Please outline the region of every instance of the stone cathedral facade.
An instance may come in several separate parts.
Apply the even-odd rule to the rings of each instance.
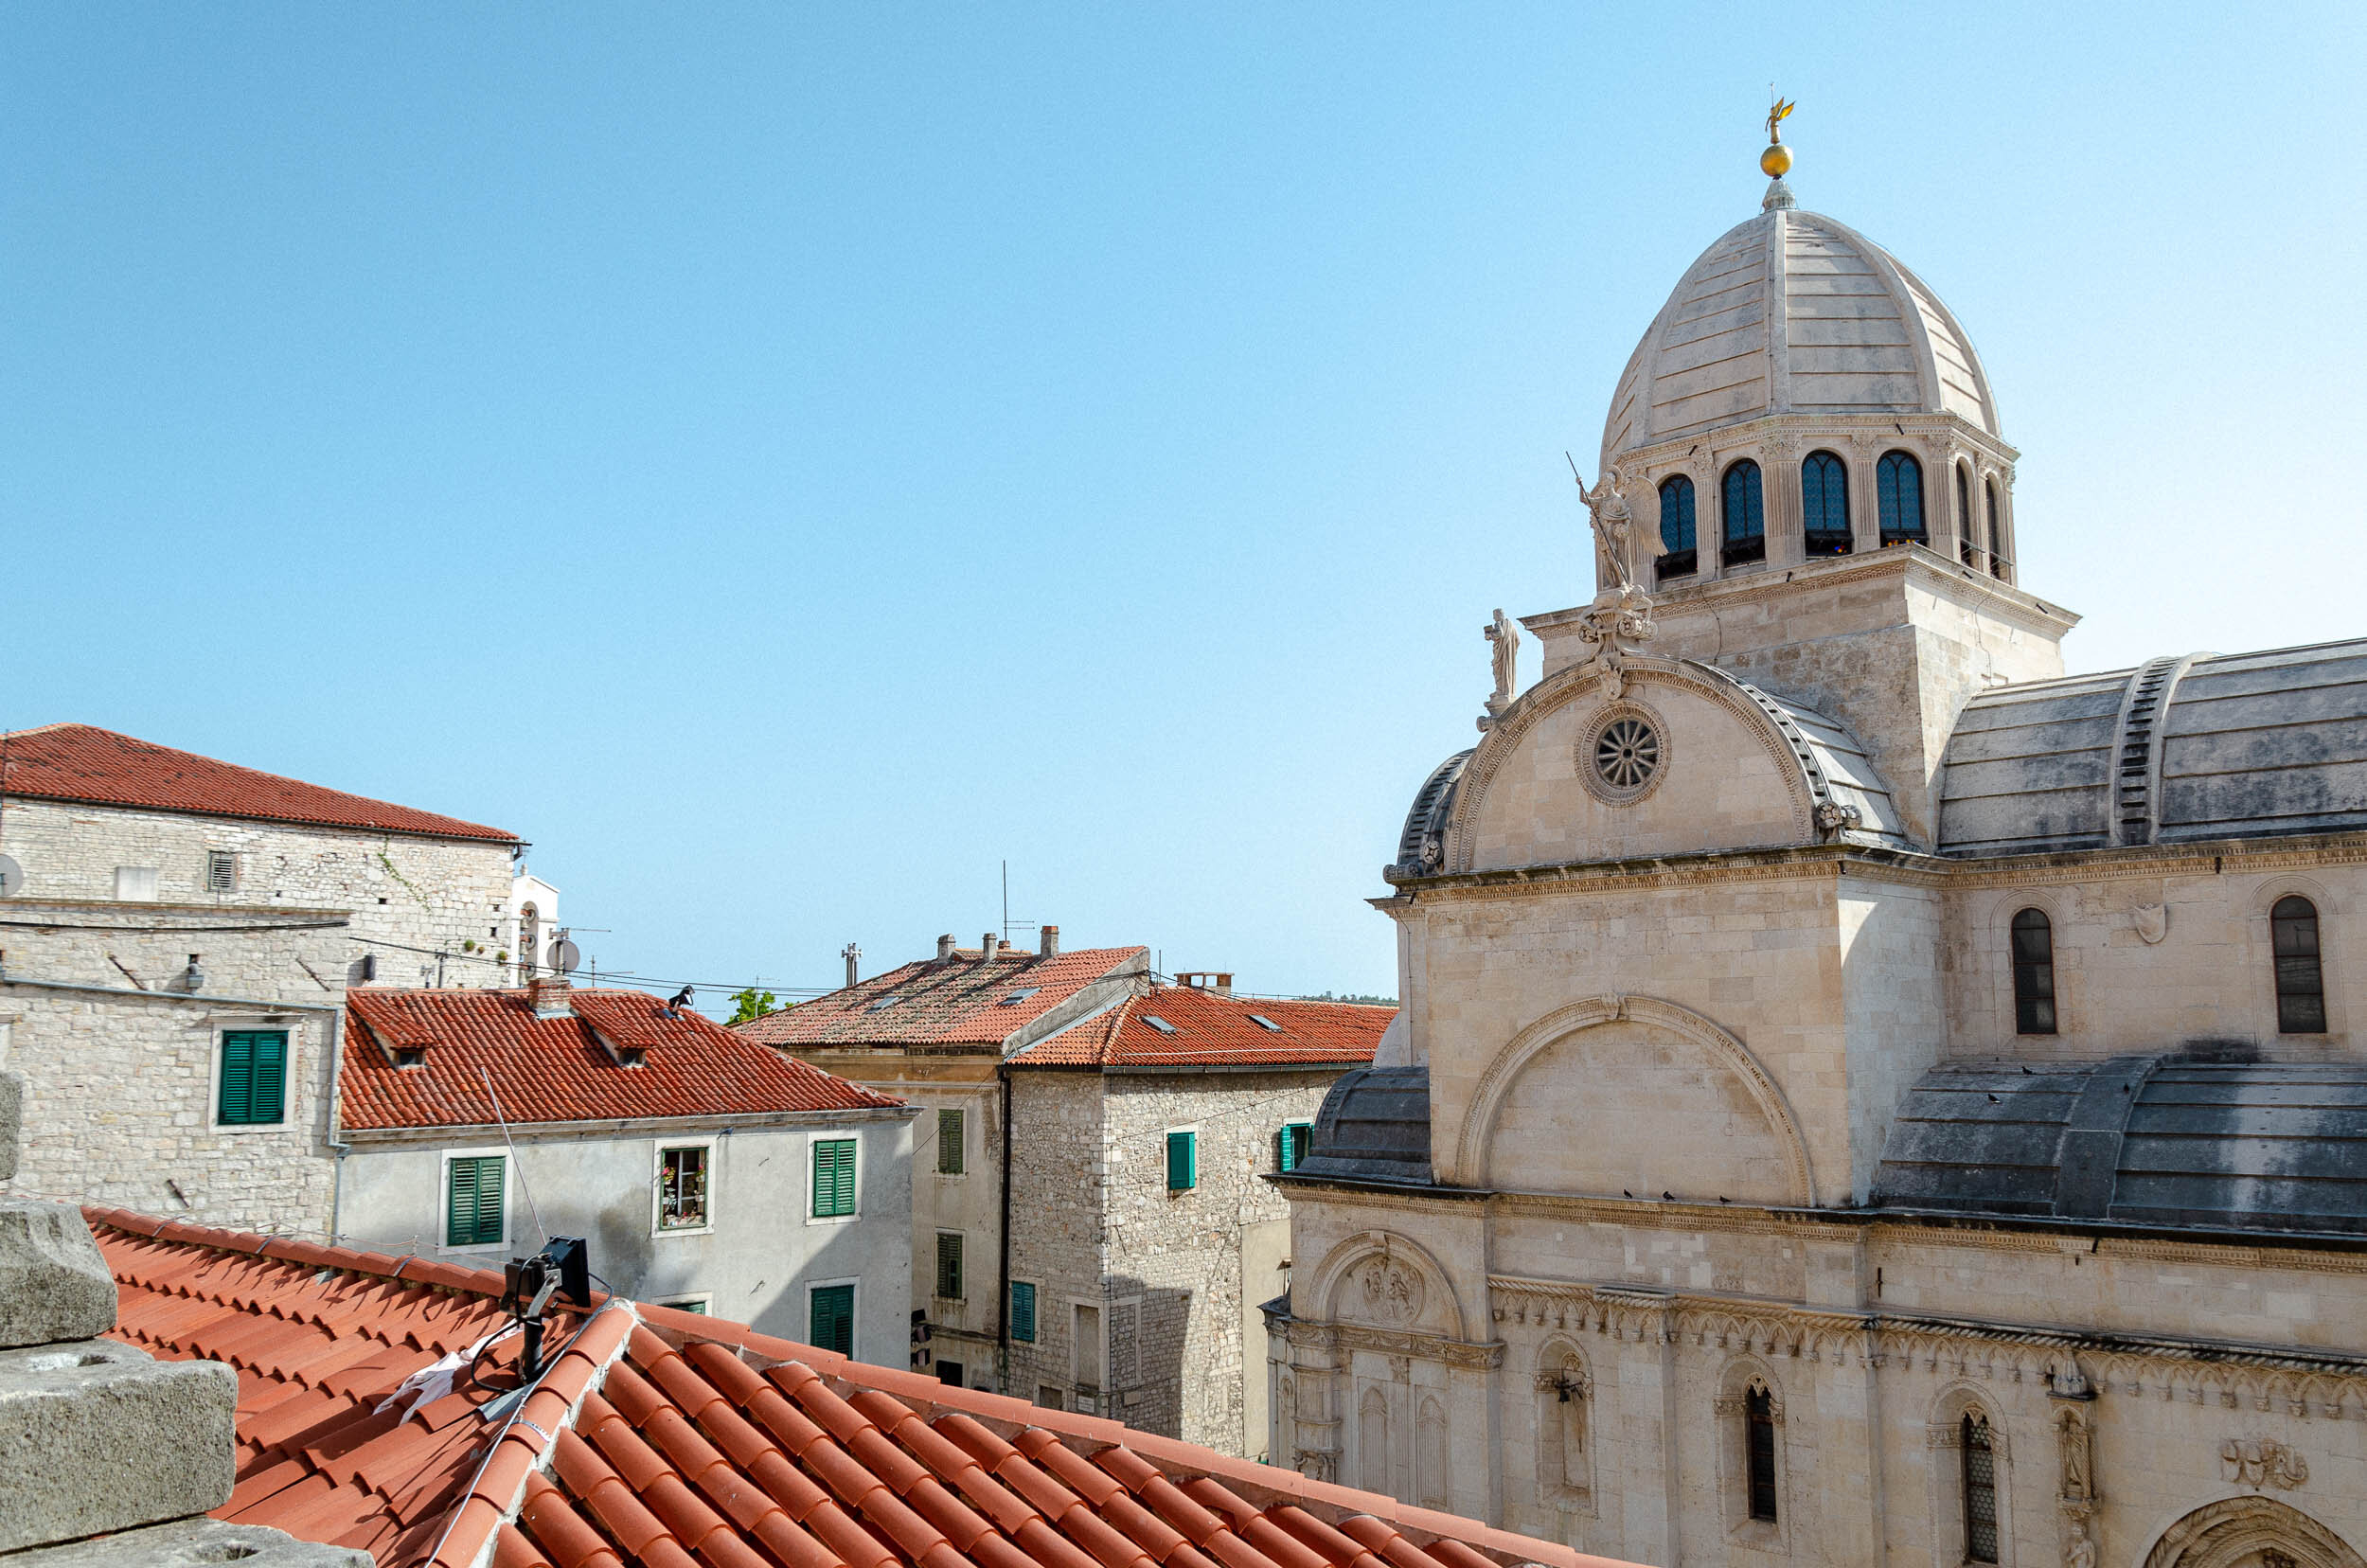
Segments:
[[[1274,1463],[1640,1562],[1923,1568],[2361,1568],[2367,1512],[2367,642],[2245,654],[2180,653],[2104,675],[2065,677],[2059,645],[2076,620],[2017,570],[2013,448],[1970,337],[1920,277],[1845,224],[1799,209],[1779,176],[1759,214],[1717,239],[1679,281],[1614,388],[1593,490],[1601,590],[1588,606],[1525,617],[1544,671],[1515,695],[1507,624],[1480,744],[1444,762],[1419,790],[1377,906],[1396,923],[1403,1008],[1372,1069],[1349,1074],[1324,1102],[1309,1156],[1290,1175],[1292,1285],[1267,1308]]]

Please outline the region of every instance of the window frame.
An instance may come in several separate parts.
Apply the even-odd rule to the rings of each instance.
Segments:
[[[651,1300],[650,1305],[703,1315],[713,1315],[713,1292],[709,1292]]]
[[[936,1107],[937,1126],[937,1153],[935,1175],[959,1177],[967,1174],[967,1149],[966,1142],[968,1124],[966,1107]],[[948,1118],[952,1118],[955,1134],[950,1145],[945,1137]],[[947,1152],[950,1148],[953,1163],[951,1168],[946,1166]]]
[[[712,1135],[656,1140],[653,1146],[651,1190],[651,1236],[668,1238],[712,1234],[716,1225],[719,1137]],[[671,1151],[703,1150],[705,1221],[698,1225],[666,1225],[665,1221],[665,1156]]]
[[[2324,921],[2319,900],[2303,892],[2287,888],[2269,902],[2269,917],[2270,975],[2278,1035],[2323,1036],[2333,1033],[2324,977]],[[2284,932],[2286,925],[2306,920],[2309,951],[2287,954]],[[2315,1025],[2288,1011],[2288,998],[2314,1002]],[[2288,988],[2287,977],[2305,959],[2313,989]],[[2286,916],[2287,905],[2300,905],[2306,915]]]
[[[1662,479],[1657,488],[1660,513],[1658,529],[1663,550],[1655,564],[1656,580],[1695,576],[1699,565],[1698,534],[1698,488],[1689,474],[1678,472]],[[1670,536],[1672,491],[1674,495],[1683,543],[1672,543]]]
[[[240,854],[234,849],[209,847],[205,850],[205,864],[202,887],[207,896],[223,896],[237,893],[240,883]],[[227,873],[218,878],[217,872]]]
[[[858,1359],[862,1303],[862,1281],[860,1276],[845,1276],[808,1282],[806,1292],[808,1308],[805,1343],[820,1349],[829,1350],[834,1347],[821,1345],[813,1333],[814,1324],[814,1298],[822,1292],[844,1289],[848,1292],[847,1331],[847,1348],[842,1353],[851,1360]]]
[[[205,1105],[206,1127],[210,1133],[237,1135],[290,1131],[296,1123],[293,1088],[300,1081],[296,1067],[300,1025],[279,1014],[217,1015],[210,1032],[210,1058]],[[270,1121],[227,1121],[222,1116],[222,1096],[229,1036],[272,1033],[282,1035],[279,1117]]]
[[[1959,1492],[1962,1561],[1995,1568],[2001,1561],[2003,1521],[2000,1518],[1999,1451],[1995,1428],[1985,1412],[1967,1408],[1959,1418]],[[1975,1500],[1977,1491],[1986,1491],[1988,1506],[1986,1525],[1989,1537],[1985,1556],[1978,1548]],[[1975,1453],[1986,1456],[1987,1476],[1976,1487]],[[1976,1432],[1981,1439],[1977,1446],[1973,1441]]]
[[[1170,1197],[1196,1191],[1199,1186],[1198,1141],[1200,1129],[1197,1123],[1189,1126],[1165,1129],[1163,1141],[1166,1190]],[[1185,1151],[1186,1178],[1180,1185],[1176,1181],[1176,1152],[1179,1146],[1177,1139],[1184,1140],[1181,1146]]]
[[[864,1153],[862,1135],[853,1130],[814,1131],[808,1135],[802,1180],[805,1189],[806,1224],[810,1225],[833,1225],[856,1222],[862,1218],[863,1208]],[[826,1143],[850,1143],[854,1145],[854,1167],[849,1209],[843,1213],[816,1213],[819,1200],[815,1162],[819,1146]]]
[[[1971,468],[1968,462],[1959,461],[1950,465],[1954,471],[1959,531],[1959,556],[1963,565],[1977,566],[1976,553],[1985,549],[1985,544],[1981,542],[1980,522],[1973,507]]]
[[[2016,1036],[2037,1038],[2057,1036],[2062,1032],[2061,989],[2057,981],[2052,913],[2035,903],[2018,907],[2007,922],[2009,964]],[[2043,962],[2024,959],[2025,917],[2035,917],[2046,942]],[[2043,978],[2044,992],[2039,995],[2035,983]],[[2033,983],[2026,989],[2025,977]]]
[[[1804,554],[1812,560],[1850,555],[1854,550],[1855,540],[1851,512],[1850,476],[1846,460],[1838,453],[1820,447],[1804,455],[1799,466],[1803,529],[1802,540]],[[1826,462],[1838,475],[1840,490],[1838,510],[1841,522],[1839,529],[1810,526],[1819,519],[1812,513],[1809,476],[1813,466],[1823,475]],[[1828,505],[1816,508],[1824,514],[1823,521],[1829,522],[1834,508]],[[1826,480],[1819,478],[1820,493],[1825,489]]]
[[[509,1247],[514,1234],[515,1206],[509,1195],[516,1179],[516,1163],[506,1144],[441,1149],[439,1162],[433,1232],[438,1238],[438,1251],[445,1254],[478,1255],[502,1253]],[[480,1161],[490,1158],[502,1160],[503,1188],[501,1203],[501,1235],[497,1239],[454,1243],[451,1240],[450,1223],[454,1163],[463,1159]]]
[[[1883,453],[1876,463],[1876,488],[1879,542],[1883,545],[1909,543],[1929,544],[1928,503],[1924,491],[1922,460],[1914,454],[1903,448],[1893,448]],[[1912,476],[1913,508],[1913,527],[1894,526],[1894,519],[1903,511],[1907,495],[1900,476]]]
[[[1744,1432],[1744,1518],[1750,1523],[1773,1526],[1782,1523],[1780,1487],[1777,1465],[1778,1423],[1772,1391],[1767,1387],[1752,1386],[1742,1395]]]
[[[1719,556],[1721,569],[1764,562],[1767,559],[1765,489],[1765,469],[1753,458],[1743,455],[1726,466],[1719,475]],[[1751,529],[1747,535],[1735,532],[1732,487],[1740,482]]]
[[[933,1299],[959,1303],[967,1302],[967,1233],[957,1229],[937,1229],[935,1234],[932,1285]],[[951,1255],[955,1291],[950,1294],[941,1289],[947,1282],[948,1242],[952,1244]]]
[[[1312,1118],[1295,1118],[1284,1121],[1277,1130],[1276,1168],[1279,1173],[1294,1172],[1311,1152]],[[1293,1131],[1304,1133],[1299,1149],[1291,1149]]]

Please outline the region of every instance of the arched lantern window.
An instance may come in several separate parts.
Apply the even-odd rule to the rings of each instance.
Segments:
[[[1986,1417],[1970,1411],[1961,1420],[1962,1484],[1966,1560],[1975,1563],[1993,1564],[1998,1562],[1998,1521],[1994,1443]]]
[[[1990,568],[1993,576],[2002,579],[2007,576],[2008,565],[2003,548],[2003,539],[2000,527],[2000,504],[1997,481],[1993,477],[1984,481],[1985,531],[1990,556]]]
[[[2015,915],[2010,927],[2017,1032],[2025,1035],[2051,1035],[2056,1033],[2056,1013],[2050,920],[2043,911],[2027,907]]]
[[[1662,580],[1692,575],[1697,569],[1695,487],[1689,477],[1680,474],[1664,479],[1660,486],[1660,534],[1664,552],[1657,564],[1657,576]]]
[[[2318,911],[2309,900],[2296,895],[2279,899],[2271,912],[2279,1033],[2324,1033],[2327,1028],[2322,967]]]
[[[1765,560],[1763,485],[1759,465],[1745,458],[1727,468],[1721,485],[1721,561],[1728,566]]]
[[[1954,467],[1957,514],[1960,531],[1960,559],[1967,564],[1975,564],[1977,551],[1981,548],[1979,522],[1971,505],[1969,470],[1967,465],[1960,463]]]
[[[1895,450],[1883,454],[1877,466],[1877,484],[1881,543],[1885,545],[1909,542],[1924,543],[1927,540],[1920,463],[1911,453]]]
[[[1801,468],[1806,553],[1810,556],[1836,556],[1850,553],[1852,543],[1849,517],[1847,472],[1842,459],[1833,453],[1818,450],[1806,457]]]
[[[1772,1523],[1778,1519],[1777,1485],[1775,1470],[1775,1425],[1771,1393],[1765,1388],[1753,1388],[1745,1396],[1745,1460],[1748,1519]]]

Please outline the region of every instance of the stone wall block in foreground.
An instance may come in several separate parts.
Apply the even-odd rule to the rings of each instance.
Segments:
[[[80,1213],[69,1204],[0,1200],[0,1348],[95,1338],[114,1327],[117,1305],[116,1283]]]
[[[237,1375],[229,1365],[208,1361],[159,1363],[141,1350],[111,1341],[85,1341],[0,1351],[0,1552],[204,1513],[226,1502],[234,1485]]]

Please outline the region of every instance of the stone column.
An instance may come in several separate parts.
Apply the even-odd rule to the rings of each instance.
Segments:
[[[1607,1517],[1615,1504],[1621,1535],[1616,1554],[1634,1561],[1674,1565],[1681,1560],[1679,1469],[1676,1437],[1680,1417],[1672,1315],[1666,1300],[1652,1293],[1605,1291],[1615,1338],[1616,1398],[1602,1400],[1607,1412],[1614,1408],[1617,1441],[1597,1449],[1599,1464],[1617,1474],[1617,1497],[1601,1501]]]

